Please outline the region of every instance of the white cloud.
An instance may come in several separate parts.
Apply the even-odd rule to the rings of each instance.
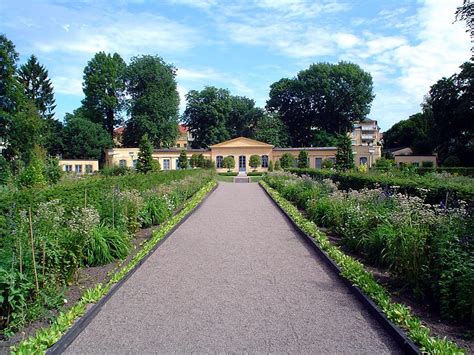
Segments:
[[[169,2],[173,4],[184,5],[203,9],[207,9],[217,4],[217,0],[168,0]]]
[[[177,22],[171,21],[163,17],[149,14],[133,14],[126,12],[116,12],[111,15],[103,16],[100,21],[90,21],[86,25],[79,22],[60,25],[66,32],[56,34],[52,36],[44,37],[35,43],[35,47],[39,50],[47,53],[56,52],[92,54],[101,51],[118,52],[124,56],[134,55],[145,50],[149,53],[164,52],[170,53],[186,51],[196,45],[196,30]]]
[[[82,85],[82,81],[81,77],[75,78],[63,76],[56,76],[51,79],[52,81],[55,93],[77,96],[83,96]]]

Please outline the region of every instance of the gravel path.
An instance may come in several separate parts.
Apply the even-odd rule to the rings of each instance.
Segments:
[[[159,352],[188,353],[192,352],[275,353],[388,353],[399,352],[397,346],[347,289],[306,245],[257,184],[236,184],[220,183],[219,187],[195,213],[179,227],[111,298],[87,327],[68,348],[68,353],[142,353]]]

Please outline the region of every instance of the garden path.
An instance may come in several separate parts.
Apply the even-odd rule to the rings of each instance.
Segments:
[[[91,322],[66,350],[70,353],[143,353],[157,352],[188,353],[192,352],[331,353],[384,353],[399,352],[398,347],[341,282],[300,238],[295,230],[257,184],[238,184],[220,183],[217,189],[194,214],[179,227],[114,294]]]

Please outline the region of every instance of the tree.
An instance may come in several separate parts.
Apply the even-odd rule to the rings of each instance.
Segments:
[[[228,156],[223,159],[223,167],[227,169],[228,171],[229,172],[235,168],[235,161],[233,156]]]
[[[83,90],[85,97],[82,102],[84,108],[85,116],[95,123],[99,123],[109,134],[112,138],[114,127],[122,123],[121,112],[124,108],[125,104],[125,78],[126,64],[123,60],[120,55],[116,53],[112,54],[98,51],[88,63],[84,70],[83,83]]]
[[[32,150],[30,159],[28,164],[26,168],[20,172],[16,180],[17,186],[25,188],[46,185],[45,168],[45,152],[42,148],[37,145],[36,144],[33,150]]]
[[[66,114],[65,117],[66,124],[63,130],[63,136],[62,138],[65,143],[64,148],[64,156],[68,158],[93,159],[103,159],[104,150],[113,146],[112,138],[102,127],[102,126],[87,119],[82,114],[82,110],[78,109],[72,114]]]
[[[324,159],[322,163],[322,168],[325,169],[332,169],[334,167],[334,163],[333,160],[329,159]]]
[[[281,157],[279,161],[279,163],[282,169],[284,169],[291,168],[295,166],[295,159],[293,155],[289,153],[284,153]]]
[[[42,133],[44,130],[44,121],[40,117],[35,106],[29,102],[25,102],[14,115],[9,116],[8,123],[8,127],[6,139],[7,143],[7,148],[2,152],[7,159],[11,161],[15,159],[19,159],[25,163],[29,163],[34,146],[42,146]]]
[[[43,137],[43,147],[47,150],[48,154],[54,156],[60,155],[64,152],[63,131],[64,127],[62,123],[54,118],[47,119],[43,121],[45,127]]]
[[[338,140],[337,150],[336,157],[336,168],[339,170],[346,171],[354,168],[354,160],[353,156],[352,145],[350,137],[346,134],[340,134]]]
[[[198,148],[204,148],[230,138],[230,134],[227,128],[227,119],[232,109],[232,101],[228,90],[211,87],[206,87],[200,91],[192,90],[186,94],[186,98],[187,104],[184,112],[183,119],[186,125],[194,137],[193,147]]]
[[[149,172],[153,170],[153,156],[152,158],[153,151],[153,147],[149,139],[147,134],[144,134],[140,142],[139,149],[138,157],[136,167],[137,172],[145,173]]]
[[[430,123],[431,118],[430,118],[428,113],[424,112],[425,113],[418,113],[409,117],[407,120],[400,121],[392,126],[388,131],[384,133],[384,146],[388,148],[393,148],[410,147],[417,154],[431,154],[434,147],[428,136]]]
[[[259,167],[261,164],[261,159],[259,155],[251,155],[249,160],[249,164],[254,170],[255,171],[257,167]]]
[[[298,158],[298,168],[309,168],[309,159],[307,151],[303,150],[302,149],[299,153]]]
[[[471,0],[464,0],[462,6],[458,7],[455,14],[457,22],[458,21],[466,21],[467,28],[466,32],[470,32],[471,41],[473,41],[474,39],[474,2]],[[471,47],[471,51],[473,52],[473,58],[474,56],[474,47]]]
[[[127,124],[124,134],[124,144],[127,146],[136,146],[141,137],[146,133],[154,147],[170,147],[174,144],[178,135],[178,123],[179,95],[177,90],[176,75],[176,68],[173,66],[164,62],[160,57],[156,56],[145,55],[140,57],[133,57],[126,71],[126,77],[128,92],[130,96],[130,113],[131,117]]]
[[[41,121],[33,105],[29,103],[24,94],[22,85],[20,84],[16,75],[16,66],[19,56],[15,49],[14,43],[7,39],[5,35],[0,35],[0,137],[5,141],[7,148],[2,153],[6,159],[13,163],[15,159],[27,159],[29,156],[34,145],[40,142],[41,126]]]
[[[321,147],[333,147],[337,145],[337,135],[333,133],[328,133],[327,131],[323,130],[318,130],[314,131],[313,136],[312,146]]]
[[[424,112],[430,116],[428,139],[434,146],[441,162],[448,156],[457,156],[463,166],[474,166],[474,107],[472,103],[474,102],[474,62],[470,61],[461,65],[461,73],[452,75],[450,78],[443,78],[436,83],[431,87],[424,106]]]
[[[256,125],[255,130],[255,139],[266,143],[271,144],[277,147],[287,147],[289,139],[287,129],[283,122],[278,114],[270,114],[266,113],[259,119]]]
[[[32,55],[25,64],[20,67],[18,71],[18,77],[23,86],[25,95],[36,107],[40,115],[44,119],[52,119],[54,115],[55,103],[53,87],[52,83],[48,75],[48,72],[45,67],[38,62],[36,56]]]
[[[309,146],[313,140],[315,129],[325,130],[329,133],[343,133],[351,130],[354,122],[363,119],[370,111],[371,103],[374,97],[372,79],[371,75],[363,70],[356,64],[345,62],[341,62],[337,64],[321,63],[313,64],[307,69],[299,72],[295,78],[291,79],[284,78],[272,84],[270,88],[270,98],[267,102],[267,109],[271,112],[278,112],[287,128],[293,146]]]
[[[186,152],[186,150],[181,150],[180,155],[178,159],[178,168],[181,169],[187,169],[188,167],[188,160]]]
[[[255,106],[255,101],[243,96],[230,96],[231,104],[231,110],[226,120],[227,129],[231,138],[242,137],[254,138],[255,128],[257,123],[264,115],[264,110]]]

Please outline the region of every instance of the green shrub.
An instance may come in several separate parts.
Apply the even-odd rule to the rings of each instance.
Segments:
[[[186,150],[181,150],[178,160],[178,168],[181,169],[187,169],[188,167],[188,160],[186,152]]]
[[[446,157],[442,165],[445,167],[457,167],[461,165],[461,161],[460,160],[457,156],[453,155],[449,155],[451,156]]]
[[[235,161],[233,156],[226,156],[223,160],[223,164],[222,166],[230,172],[231,170],[235,168]]]
[[[275,163],[274,170],[276,171],[280,171],[281,169],[281,165],[279,160],[278,159]]]
[[[255,171],[257,167],[259,167],[261,164],[261,159],[259,155],[251,155],[249,160],[249,164],[254,170]]]
[[[92,230],[84,246],[84,253],[87,265],[92,266],[104,265],[113,261],[116,259],[123,259],[128,255],[131,245],[128,235],[123,230],[115,229],[102,225],[97,227]]]
[[[56,184],[61,178],[63,174],[63,173],[59,164],[59,160],[58,159],[53,157],[49,157],[47,160],[45,167],[45,176],[47,180],[50,184]]]
[[[302,149],[299,153],[297,161],[298,162],[297,165],[298,168],[309,168],[309,159],[307,151],[303,150]]]
[[[422,163],[421,167],[426,168],[432,168],[434,167],[434,163],[431,161],[422,161]]]
[[[111,166],[106,166],[100,170],[101,175],[112,177],[110,176],[121,176],[133,173],[133,171],[131,168],[124,166],[113,165]]]
[[[334,168],[334,161],[330,159],[324,159],[322,163],[322,168],[325,169],[330,169]]]
[[[295,166],[297,164],[293,155],[289,153],[284,153],[279,160],[281,168],[284,169],[291,168]]]
[[[270,160],[269,163],[268,168],[268,172],[273,172],[274,170],[274,166],[273,161]]]

